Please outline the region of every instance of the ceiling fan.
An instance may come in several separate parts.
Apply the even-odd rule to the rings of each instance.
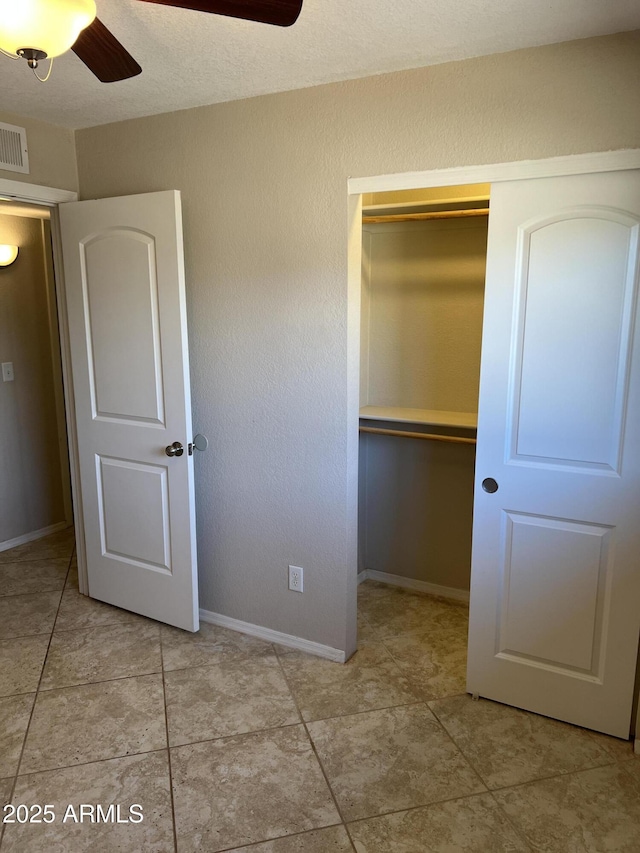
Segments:
[[[141,67],[117,39],[97,17],[95,0],[0,0],[0,51],[13,59],[24,58],[41,81],[48,79],[39,77],[35,70],[41,60],[54,58],[71,49],[101,82],[113,82],[131,78],[141,73]],[[303,0],[137,0],[144,2],[227,16],[284,27],[294,24],[300,13]]]

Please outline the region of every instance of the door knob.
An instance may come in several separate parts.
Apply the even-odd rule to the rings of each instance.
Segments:
[[[482,487],[485,492],[492,494],[496,492],[499,488],[498,484],[495,479],[491,478],[487,478],[482,481]]]
[[[164,449],[167,456],[171,457],[178,456],[178,457],[183,455],[184,451],[183,445],[179,441],[175,441]]]

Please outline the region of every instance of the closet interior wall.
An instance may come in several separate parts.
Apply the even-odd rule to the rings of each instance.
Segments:
[[[364,198],[361,353],[361,428],[388,429],[474,438],[477,413],[488,216],[367,224],[370,213],[382,214],[487,207],[489,186],[436,189],[400,194],[380,194],[374,199]],[[370,570],[463,592],[469,590],[475,445],[360,433],[360,536],[359,571]]]

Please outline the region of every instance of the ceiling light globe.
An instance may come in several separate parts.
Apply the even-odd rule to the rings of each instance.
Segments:
[[[77,39],[81,31],[91,24],[96,15],[95,0],[0,0],[0,47],[8,53],[16,54],[19,49],[29,48],[42,51],[50,58],[57,56],[69,50]]]

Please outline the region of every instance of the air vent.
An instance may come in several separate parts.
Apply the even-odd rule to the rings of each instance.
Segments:
[[[0,122],[0,169],[10,171],[24,173],[29,173],[29,167],[26,132],[24,128]]]

